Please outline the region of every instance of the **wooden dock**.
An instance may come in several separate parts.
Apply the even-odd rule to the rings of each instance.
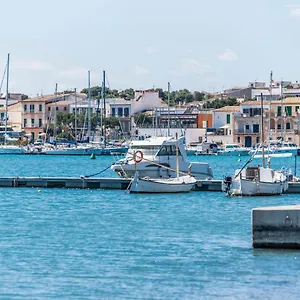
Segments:
[[[69,177],[4,177],[0,178],[0,187],[26,187],[49,188],[68,188],[91,189],[115,189],[126,190],[131,179],[119,178],[101,178]],[[195,186],[195,191],[209,191],[222,192],[222,180],[198,180]],[[289,188],[287,193],[300,193],[300,182],[289,182]]]

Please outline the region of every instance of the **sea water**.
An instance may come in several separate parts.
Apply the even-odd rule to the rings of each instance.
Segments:
[[[132,195],[120,190],[98,190],[15,188],[1,188],[0,215],[0,299],[220,299],[298,299],[300,292],[300,256],[299,251],[251,249],[251,209],[256,207],[299,203],[299,195],[287,195],[267,197],[226,197],[222,192],[193,192],[181,195]],[[0,156],[0,176],[76,176],[93,174],[104,169],[113,162],[112,157],[99,157],[91,161],[89,157],[53,156]],[[195,161],[209,161],[217,178],[232,174],[235,168],[243,166],[248,157],[191,157]],[[272,159],[273,168],[294,168],[294,158]],[[99,175],[104,177],[116,176],[110,169]]]

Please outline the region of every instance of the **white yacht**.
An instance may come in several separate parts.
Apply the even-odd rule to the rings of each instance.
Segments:
[[[120,160],[111,166],[111,169],[117,173],[122,177],[133,177],[137,170],[139,173],[140,177],[163,178],[176,177],[176,146],[178,146],[178,165],[179,171],[188,173],[198,179],[211,179],[213,176],[212,170],[208,163],[192,163],[188,160],[184,145],[184,137],[181,137],[177,140],[171,137],[154,137],[139,141],[132,141],[127,154],[125,158]]]
[[[0,148],[0,155],[3,154],[25,154],[25,152],[26,152],[24,147],[23,146],[11,145],[1,145]]]
[[[217,154],[219,155],[228,156],[244,156],[248,155],[249,151],[249,149],[247,148],[241,147],[237,144],[225,144],[225,147],[219,150],[218,150]]]

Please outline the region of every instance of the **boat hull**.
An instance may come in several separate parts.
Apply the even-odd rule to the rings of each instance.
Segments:
[[[164,180],[162,179],[138,178],[135,176],[131,184],[130,189],[130,193],[186,193],[191,191],[197,181],[189,176],[185,176],[177,178],[167,179]]]
[[[223,156],[247,156],[249,154],[249,150],[244,150],[236,151],[232,150],[234,151],[220,151],[216,154],[218,155]]]
[[[282,194],[286,190],[285,187],[285,182],[275,182],[271,183],[269,182],[262,182],[252,181],[244,179],[241,179],[240,181],[235,184],[235,182],[232,183],[232,187],[228,194],[231,196],[261,196],[278,195]]]

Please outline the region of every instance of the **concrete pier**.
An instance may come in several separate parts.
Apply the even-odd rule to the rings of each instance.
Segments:
[[[292,206],[282,206],[274,207],[256,208],[252,210],[252,244],[254,248],[277,248],[300,249],[300,205],[296,205]]]

